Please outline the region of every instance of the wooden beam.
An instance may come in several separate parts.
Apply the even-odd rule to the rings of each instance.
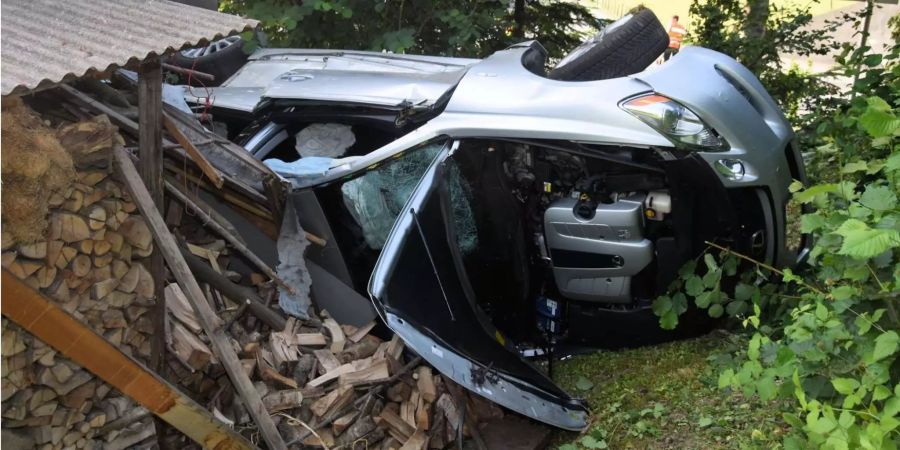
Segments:
[[[138,70],[138,142],[141,161],[141,175],[153,201],[158,209],[164,210],[164,191],[162,185],[163,162],[162,133],[160,120],[162,112],[162,74],[158,57],[150,57],[140,63]],[[154,290],[155,303],[148,315],[154,329],[161,330],[165,329],[166,308],[164,291],[165,279],[165,263],[159,251],[154,251],[150,258],[149,271],[155,283]],[[166,377],[166,354],[165,333],[160,332],[150,336],[150,366],[162,376]],[[157,420],[156,425],[158,440],[162,441],[167,434],[165,423]]]
[[[167,130],[175,139],[187,152],[190,157],[200,169],[212,182],[217,188],[221,189],[224,184],[224,180],[220,171],[214,167],[189,139],[178,127],[171,117],[163,113],[162,120],[164,125]]]
[[[252,449],[257,448],[235,431],[217,419],[208,411],[150,370],[112,345],[102,337],[8,272],[4,269],[2,273],[2,293],[3,303],[2,314],[73,361],[96,375],[205,448]]]
[[[185,260],[178,245],[166,226],[163,217],[154,206],[149,193],[142,183],[128,154],[122,149],[115,149],[115,165],[154,236],[158,249],[163,255],[169,267],[191,304],[201,325],[209,338],[212,349],[224,368],[242,401],[258,426],[262,438],[271,450],[285,450],[286,446],[265,408],[257,391],[244,371],[235,351],[225,333],[220,319],[211,308]]]
[[[224,238],[229,243],[241,254],[245,257],[266,275],[280,286],[284,288],[293,294],[295,290],[284,282],[276,273],[275,271],[264,262],[237,237],[220,225],[205,211],[193,202],[173,185],[166,180],[165,185],[169,192],[202,219],[202,223]]]

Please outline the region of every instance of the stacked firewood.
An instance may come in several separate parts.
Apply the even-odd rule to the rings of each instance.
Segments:
[[[49,198],[50,212],[45,240],[5,247],[2,256],[2,266],[32,287],[38,289],[126,353],[146,362],[150,355],[150,336],[155,332],[146,313],[153,303],[155,282],[147,269],[147,258],[153,251],[152,237],[126,191],[103,168],[78,170],[75,182],[62,192],[53,192]],[[111,391],[110,387],[42,342],[3,320],[3,428],[23,430],[20,434],[37,448],[126,448],[154,437],[154,428],[148,413],[129,399]]]
[[[154,281],[147,268],[146,258],[153,252],[152,237],[143,218],[137,214],[127,192],[103,170],[77,171],[77,181],[64,192],[51,194],[48,239],[7,249],[2,253],[2,266],[27,284],[48,294],[65,309],[86,323],[128,354],[145,359],[150,357],[150,344],[146,337],[154,332],[145,314],[154,296]]]
[[[147,411],[119,394],[71,361],[59,355],[51,348],[4,319],[2,337],[3,367],[3,440],[20,443],[10,448],[38,448],[42,449],[87,448],[122,449],[135,446],[154,436],[154,428]]]
[[[339,324],[323,310],[319,317],[304,321],[289,319],[284,330],[265,334],[240,332],[236,323],[231,328],[244,370],[253,380],[266,408],[275,421],[284,440],[292,447],[415,449],[446,448],[460,437],[466,438],[478,436],[477,422],[503,417],[503,411],[493,403],[469,394],[451,381],[436,373],[419,358],[404,352],[404,343],[395,335],[385,341],[371,333],[375,323],[360,327]],[[220,374],[214,357],[204,341],[189,310],[176,306],[170,310],[172,337],[184,341],[177,353],[184,377],[192,370],[209,374]],[[230,389],[225,377],[220,375],[209,408],[219,418],[238,427],[252,427],[250,416]],[[175,294],[167,298],[168,304],[181,295],[175,284],[168,286],[167,291]]]
[[[438,374],[405,348],[402,340],[372,323],[359,327],[343,324],[312,306],[309,320],[287,319],[273,307],[281,287],[263,262],[254,260],[233,225],[194,195],[200,179],[166,168],[168,202],[161,210],[169,227],[216,316],[278,430],[289,447],[416,449],[447,448],[464,439],[473,439],[477,448],[485,448],[480,436],[480,422],[503,417],[503,410]],[[127,144],[105,116],[91,116],[63,126],[58,142],[73,156],[75,171],[72,183],[47,195],[47,230],[38,241],[18,242],[3,238],[2,267],[45,295],[126,353],[147,364],[150,354],[150,336],[164,334],[167,357],[162,375],[221,420],[255,442],[261,442],[255,422],[221,364],[191,302],[178,283],[151,275],[148,257],[154,252],[154,237],[131,196],[107,164],[112,147]],[[14,324],[3,321],[3,437],[27,442],[22,448],[145,448],[156,444],[155,428],[149,413]],[[167,305],[164,329],[154,329],[149,312],[154,303],[160,286]],[[164,435],[169,447],[192,444],[182,435]],[[307,233],[309,240],[325,242]]]

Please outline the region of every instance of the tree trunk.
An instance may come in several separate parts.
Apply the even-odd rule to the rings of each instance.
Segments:
[[[514,22],[514,26],[512,34],[515,38],[522,39],[524,38],[524,29],[526,20],[525,18],[526,14],[525,7],[526,9],[525,0],[514,0],[514,9],[513,14]]]
[[[747,39],[757,39],[763,37],[766,32],[766,24],[769,13],[769,0],[748,0],[748,16],[744,26],[744,32]]]

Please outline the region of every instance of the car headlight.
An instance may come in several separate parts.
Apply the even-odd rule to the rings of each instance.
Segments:
[[[723,151],[728,149],[728,143],[694,113],[686,107],[671,99],[657,94],[648,94],[624,101],[620,106],[626,111],[653,128],[675,143],[677,147],[706,151]]]

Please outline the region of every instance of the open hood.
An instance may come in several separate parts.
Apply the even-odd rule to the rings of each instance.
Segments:
[[[450,217],[446,162],[451,150],[446,146],[433,161],[398,218],[381,254],[370,279],[369,290],[378,311],[387,325],[405,341],[407,345],[447,377],[474,392],[508,408],[537,420],[565,429],[580,430],[588,423],[588,409],[583,402],[570,396],[535,366],[521,358],[498,330],[494,328],[476,305],[476,298],[463,268]]]

